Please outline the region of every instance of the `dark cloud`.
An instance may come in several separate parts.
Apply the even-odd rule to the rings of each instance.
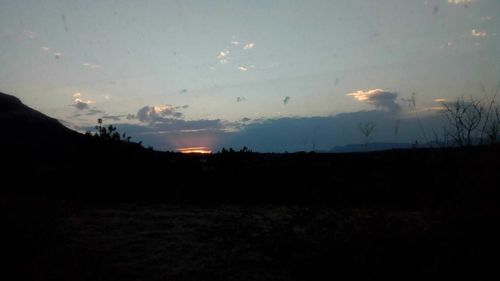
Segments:
[[[122,117],[126,117],[123,115],[105,115],[107,116],[103,116],[102,119],[110,120],[115,121],[116,121],[116,122],[121,120]]]
[[[161,106],[145,106],[137,111],[136,117],[139,121],[147,123],[150,122],[162,122],[169,119],[174,118],[181,118],[184,114],[176,110],[188,108],[188,105],[180,106],[175,107],[171,105],[163,105]]]
[[[189,91],[186,89],[182,89],[178,92],[181,94],[187,93]]]
[[[251,121],[251,119],[246,117],[245,117],[241,119],[240,118],[240,122],[247,122]]]
[[[76,99],[75,104],[72,105],[79,110],[85,110],[89,108],[89,103],[85,102],[86,101],[77,100]]]
[[[96,109],[97,108],[92,108],[91,110],[90,108],[86,114],[87,116],[91,116],[99,114],[104,114],[104,111]]]
[[[428,141],[424,137],[416,119],[412,117],[401,118],[389,111],[372,110],[338,114],[334,116],[320,117],[285,118],[263,120],[245,125],[240,131],[229,133],[224,136],[225,142],[220,146],[236,148],[246,146],[255,151],[264,152],[274,152],[312,150],[313,148],[328,151],[334,147],[352,144],[359,144],[364,142],[364,138],[357,125],[363,122],[370,121],[375,124],[377,133],[372,138],[371,142],[400,143],[412,143],[416,141],[423,143]],[[442,132],[443,117],[440,113],[426,116],[421,116],[419,121],[426,132],[427,136],[431,136],[435,132]]]
[[[245,146],[260,152],[308,151],[314,148],[319,150],[328,151],[334,147],[355,144],[362,144],[365,139],[359,129],[359,123],[370,121],[376,125],[376,133],[372,137],[371,142],[399,143],[424,143],[431,140],[426,140],[422,133],[422,127],[426,132],[427,136],[432,136],[434,132],[442,134],[443,115],[435,113],[421,116],[419,122],[413,117],[402,118],[388,111],[373,110],[339,114],[334,116],[268,119],[251,120],[243,117],[239,122],[229,123],[219,119],[211,120],[197,120],[191,121],[173,118],[162,118],[160,122],[154,122],[139,124],[115,124],[119,131],[131,136],[133,140],[142,141],[147,146],[152,146],[159,150],[172,150],[184,146],[207,146],[216,152],[224,147],[232,147],[236,149]]]
[[[237,97],[236,100],[238,103],[241,102],[247,101],[246,100],[246,98],[244,97]]]
[[[163,122],[155,123],[150,129],[166,132],[165,131],[171,132],[186,131],[193,131],[214,130],[223,130],[225,127],[221,119],[207,120],[205,119],[188,121],[179,119],[164,119]]]
[[[283,99],[283,102],[285,105],[288,104],[289,100],[290,102],[291,97],[287,96]]]
[[[386,91],[381,89],[372,89],[374,90],[362,91],[362,90],[355,92],[347,94],[348,96],[352,96],[359,101],[366,102],[378,108],[391,112],[395,113],[400,112],[401,108],[399,104],[396,102],[398,93]]]

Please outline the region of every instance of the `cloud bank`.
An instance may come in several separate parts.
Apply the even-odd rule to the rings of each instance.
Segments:
[[[336,146],[364,143],[364,138],[358,127],[360,123],[368,121],[373,122],[376,127],[376,132],[372,137],[372,142],[404,143],[413,143],[417,141],[421,143],[432,141],[424,138],[420,126],[425,129],[427,136],[433,136],[433,131],[438,133],[442,131],[443,118],[442,114],[435,113],[420,117],[419,124],[416,119],[411,117],[403,118],[393,112],[378,110],[372,110],[338,114],[333,116],[317,117],[306,117],[267,119],[252,120],[247,118],[231,123],[218,119],[212,120],[188,120],[160,117],[160,121],[135,124],[115,124],[120,132],[124,132],[131,137],[133,141],[141,141],[147,146],[152,146],[156,149],[173,151],[185,147],[208,147],[213,151],[220,151],[222,147],[238,149],[244,146],[259,152],[309,151],[313,149],[327,151]]]

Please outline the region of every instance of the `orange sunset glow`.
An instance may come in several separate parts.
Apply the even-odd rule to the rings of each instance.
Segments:
[[[206,147],[186,147],[184,148],[179,148],[175,149],[179,152],[184,153],[193,153],[208,154],[212,153],[212,150],[210,148]]]

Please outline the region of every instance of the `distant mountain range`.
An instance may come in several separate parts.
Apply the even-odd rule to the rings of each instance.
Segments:
[[[408,149],[413,147],[416,145],[409,143],[385,143],[376,142],[372,143],[368,143],[367,145],[363,144],[350,144],[342,146],[336,146],[328,151],[323,151],[326,152],[335,153],[358,152],[379,151],[383,150],[398,149]],[[419,148],[426,147],[425,145],[418,145]]]

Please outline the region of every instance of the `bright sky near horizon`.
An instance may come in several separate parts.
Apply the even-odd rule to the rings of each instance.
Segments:
[[[135,140],[144,140],[159,149],[174,149],[187,146],[210,147],[215,150],[227,142],[228,136],[265,122],[287,117],[297,119],[334,116],[338,114],[375,110],[405,115],[408,101],[414,92],[419,111],[432,112],[440,107],[438,100],[469,96],[484,100],[492,96],[500,77],[500,0],[425,0],[417,1],[381,0],[248,1],[228,0],[146,1],[0,0],[0,91],[17,96],[26,104],[75,128],[84,128],[94,125],[97,118],[104,117],[107,123],[127,125]],[[315,124],[312,129],[306,129],[308,136],[297,138],[296,144],[281,150],[306,148],[305,142],[319,142],[323,148],[350,142],[330,142],[317,136]],[[280,145],[256,144],[263,151],[280,151]],[[252,148],[252,136],[247,136],[248,146]]]

